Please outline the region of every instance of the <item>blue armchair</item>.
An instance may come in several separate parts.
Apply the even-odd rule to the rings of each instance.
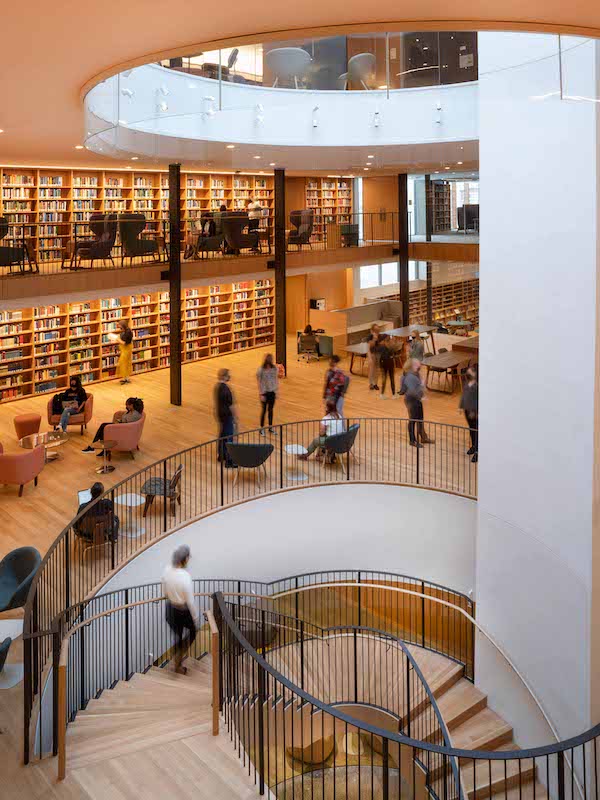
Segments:
[[[34,576],[41,563],[40,553],[33,547],[23,547],[14,550],[5,557],[0,563],[0,612],[6,611],[24,606]]]

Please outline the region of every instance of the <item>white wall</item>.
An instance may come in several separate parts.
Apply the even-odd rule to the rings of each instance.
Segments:
[[[589,722],[589,683],[592,505],[594,349],[596,331],[597,145],[596,110],[594,103],[561,101],[558,95],[557,37],[485,33],[479,35],[480,95],[480,181],[482,216],[480,238],[481,285],[480,420],[482,458],[479,465],[479,529],[477,549],[478,618],[503,644],[531,682],[563,737],[584,731]],[[588,42],[568,52],[569,79],[580,94],[595,97],[596,43]],[[508,699],[489,675],[490,704],[506,711]],[[518,709],[506,715],[514,722],[518,720]]]
[[[333,569],[369,569],[395,572],[436,582],[465,593],[474,588],[476,502],[440,492],[374,484],[350,484],[300,489],[255,500],[220,512],[195,523],[157,543],[127,565],[103,588],[102,592],[159,580],[174,548],[183,541],[192,547],[191,571],[194,577],[225,577],[268,581],[305,572]]]

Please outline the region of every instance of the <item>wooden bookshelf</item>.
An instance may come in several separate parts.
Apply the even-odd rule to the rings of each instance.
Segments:
[[[451,190],[450,183],[446,181],[438,181],[436,180],[431,182],[431,189],[432,195],[431,199],[432,221],[432,233],[448,233],[451,229]]]
[[[433,323],[445,323],[455,319],[459,316],[472,322],[473,326],[477,327],[479,323],[479,278],[469,279],[434,286],[432,290]],[[410,322],[416,324],[427,324],[427,290],[423,288],[410,292]]]
[[[306,208],[312,208],[314,212],[313,234],[311,238],[312,242],[320,242],[324,241],[327,224],[335,223],[342,224],[351,222],[352,204],[352,179],[338,178],[307,178],[305,186]]]
[[[82,231],[92,212],[115,213],[137,212],[145,215],[148,229],[157,231],[168,214],[169,191],[167,171],[152,172],[129,170],[83,170],[0,167],[0,215],[7,217],[9,224],[8,238],[21,238],[23,232],[32,257],[39,261],[57,261],[62,259],[65,244],[73,232],[73,223],[82,223]],[[269,212],[261,219],[261,226],[274,230],[274,178],[269,175],[241,175],[181,172],[181,208],[184,219],[182,239],[192,230],[195,220],[205,212],[218,210],[223,203],[229,211],[244,210],[248,198],[253,197]]]
[[[115,378],[119,348],[111,339],[122,319],[129,321],[133,334],[133,374],[169,367],[170,335],[169,294],[164,291],[41,306],[0,312],[0,403],[24,397],[65,390],[72,375],[79,375],[85,385]],[[181,305],[182,335],[182,357],[186,363],[274,343],[275,338],[274,285],[271,277],[229,284],[221,283],[184,290]]]

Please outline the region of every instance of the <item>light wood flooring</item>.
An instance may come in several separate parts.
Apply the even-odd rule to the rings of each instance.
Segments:
[[[169,370],[162,370],[135,377],[130,385],[122,386],[116,381],[92,385],[90,389],[94,396],[94,417],[82,438],[78,428],[71,428],[69,441],[59,449],[63,460],[47,464],[39,479],[38,487],[28,484],[21,499],[16,487],[0,487],[0,509],[3,517],[0,535],[0,558],[16,547],[33,545],[43,554],[77,511],[77,491],[88,487],[99,478],[94,471],[101,461],[93,454],[87,455],[80,451],[90,443],[99,423],[112,420],[113,412],[124,405],[125,398],[132,394],[142,397],[146,406],[147,419],[139,453],[134,460],[124,454],[116,455],[113,462],[117,470],[101,479],[107,488],[166,455],[216,437],[216,425],[213,413],[213,391],[218,368],[227,366],[233,375],[231,384],[239,409],[241,431],[256,428],[260,418],[260,406],[255,375],[264,353],[275,348],[271,346],[264,349],[235,354],[183,366],[183,406],[177,407],[169,405]],[[282,382],[275,410],[275,423],[321,418],[322,414],[322,381],[327,366],[325,362],[298,363],[295,356],[295,343],[290,336],[288,344],[288,377]],[[347,416],[403,418],[407,415],[402,399],[379,399],[377,392],[369,391],[367,378],[353,374],[344,412]],[[5,452],[18,451],[13,421],[15,415],[34,411],[42,415],[42,430],[48,430],[46,408],[50,395],[8,403],[0,407],[0,440]],[[465,418],[458,408],[459,396],[429,392],[425,404],[426,419],[462,426]],[[437,346],[450,346],[455,337],[440,337]]]

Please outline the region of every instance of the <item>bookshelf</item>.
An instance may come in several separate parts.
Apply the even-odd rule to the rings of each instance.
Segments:
[[[134,334],[132,363],[134,375],[169,366],[170,334],[169,293],[162,291],[42,306],[0,312],[0,402],[63,390],[68,386],[70,376],[79,375],[85,385],[115,378],[119,348],[111,339],[121,319],[128,320]],[[273,343],[275,338],[274,285],[271,277],[234,283],[217,283],[207,286],[184,289],[181,304],[182,336],[182,355],[184,364]]]
[[[314,210],[314,221],[312,241],[317,242],[324,241],[327,224],[334,223],[342,224],[351,222],[352,204],[352,179],[334,178],[307,178],[305,187],[306,207]]]
[[[86,223],[93,212],[116,213],[136,212],[145,214],[148,229],[157,231],[168,214],[169,191],[167,171],[152,172],[129,170],[73,170],[69,169],[2,167],[0,171],[0,215],[7,218],[9,225],[8,238],[21,238],[23,231],[32,258],[40,262],[61,260],[67,240],[71,237],[73,223]],[[261,227],[269,227],[273,232],[274,198],[274,180],[272,175],[239,175],[181,172],[181,208],[184,219],[181,241],[192,228],[195,220],[205,212],[218,210],[223,203],[228,211],[243,210],[249,197],[255,197],[269,213],[261,219]]]
[[[471,321],[476,328],[479,323],[479,278],[464,280],[433,286],[432,297],[433,323],[439,322],[443,324],[454,319],[459,315]],[[410,307],[410,322],[416,324],[427,324],[427,289],[412,290],[409,297]]]
[[[432,197],[431,201],[432,215],[432,233],[438,233],[449,232],[451,229],[451,190],[450,183],[445,181],[431,181],[431,187]]]

